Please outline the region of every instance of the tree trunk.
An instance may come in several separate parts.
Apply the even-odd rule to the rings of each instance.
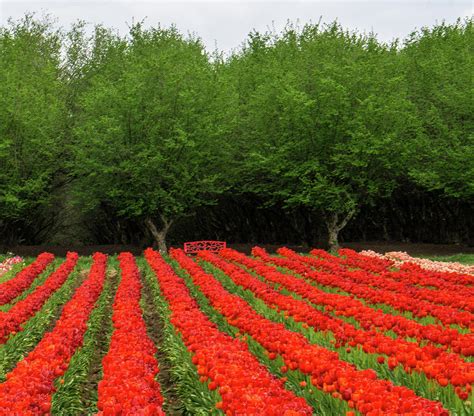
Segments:
[[[332,226],[328,226],[328,237],[329,251],[333,253],[337,253],[337,252],[340,247],[338,241],[338,237],[339,231],[336,227]]]
[[[163,224],[163,228],[160,230],[158,230],[154,222],[151,218],[146,218],[145,223],[149,230],[153,236],[158,246],[159,252],[162,254],[167,254],[166,238],[168,231],[172,224],[172,220],[168,220],[163,217],[161,217]]]
[[[338,236],[340,231],[345,227],[356,211],[354,208],[353,210],[349,211],[346,216],[339,221],[339,217],[338,213],[331,213],[326,215],[326,224],[328,232],[328,239],[329,251],[333,253],[337,253],[338,249],[340,248],[338,240]]]

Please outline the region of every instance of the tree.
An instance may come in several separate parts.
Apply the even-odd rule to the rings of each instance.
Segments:
[[[16,22],[11,20],[7,26],[0,28],[0,216],[0,227],[18,223],[33,223],[39,221],[38,214],[50,204],[52,191],[57,174],[64,166],[62,156],[65,115],[64,91],[60,78],[60,69],[61,33],[51,29],[52,24],[49,19],[35,20],[32,15],[26,15],[23,19]],[[16,231],[16,238],[20,237]]]
[[[419,118],[423,133],[416,142],[408,142],[405,152],[409,179],[431,191],[437,191],[449,197],[471,199],[474,195],[474,121],[474,89],[472,78],[474,71],[473,49],[474,41],[473,19],[467,19],[451,25],[442,24],[413,33],[407,39],[402,51],[403,69],[409,88],[409,98],[414,104],[414,110]]]
[[[246,158],[242,168],[245,187],[253,192],[266,195],[270,204],[281,200],[287,207],[305,206],[322,214],[327,227],[329,247],[333,250],[338,248],[338,235],[362,205],[372,203],[378,198],[389,195],[396,183],[400,162],[396,151],[403,139],[418,135],[417,120],[409,114],[413,110],[407,96],[404,80],[397,72],[398,63],[396,45],[388,46],[379,44],[373,37],[347,33],[335,24],[323,29],[313,25],[305,26],[301,33],[290,26],[281,36],[262,36],[255,34],[251,37],[249,45],[233,63],[237,77],[250,78],[244,85],[252,85],[252,89],[242,92],[247,95],[241,101],[243,109],[242,130],[246,131],[241,144],[245,149]],[[259,62],[257,71],[251,69],[255,62]]]
[[[73,175],[75,179],[76,195],[83,207],[91,209],[103,204],[111,207],[118,216],[140,220],[153,236],[161,251],[166,252],[166,236],[174,221],[181,216],[190,214],[198,206],[211,203],[222,187],[215,166],[219,151],[214,139],[212,105],[214,95],[212,67],[199,39],[185,39],[173,28],[143,30],[139,23],[132,28],[129,39],[122,39],[109,32],[102,40],[102,52],[92,66],[90,85],[79,98],[80,110],[75,132]]]

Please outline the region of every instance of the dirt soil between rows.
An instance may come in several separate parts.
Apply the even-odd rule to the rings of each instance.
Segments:
[[[351,248],[357,251],[368,249],[383,253],[390,251],[404,251],[413,256],[438,256],[451,255],[463,253],[467,254],[474,253],[474,247],[470,246],[453,244],[435,244],[374,241],[376,242],[345,242],[340,244],[343,247]],[[68,251],[76,251],[80,255],[90,255],[97,251],[112,255],[125,251],[131,252],[135,255],[141,255],[144,248],[138,246],[128,245],[106,245],[84,246],[71,246],[67,247],[61,246],[37,245],[35,246],[24,246],[0,247],[0,253],[12,252],[17,255],[24,256],[36,256],[40,253],[46,251],[50,252],[58,256],[65,256]],[[307,252],[312,248],[326,248],[322,245],[311,247],[300,245],[270,244],[254,244],[244,243],[246,244],[230,243],[228,246],[244,253],[250,253],[252,247],[257,245],[266,249],[272,253],[279,247],[285,246],[299,252]],[[183,247],[175,245],[174,247]]]

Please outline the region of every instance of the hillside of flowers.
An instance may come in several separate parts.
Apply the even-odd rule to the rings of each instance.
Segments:
[[[63,259],[47,252],[29,260],[11,256],[2,262],[0,282],[0,416],[23,415],[229,415],[307,416],[312,415],[411,415],[466,416],[474,414],[474,269],[458,263],[436,262],[396,252],[383,254],[345,249],[333,253],[318,249],[302,254],[282,246],[273,254],[260,247],[254,247],[250,255],[228,248],[188,255],[181,249],[171,249],[167,255],[148,247],[140,257],[125,251],[116,256],[99,253],[86,257],[70,251]]]

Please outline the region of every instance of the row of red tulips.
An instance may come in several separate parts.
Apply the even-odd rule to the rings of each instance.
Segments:
[[[114,329],[111,339],[109,350],[103,360],[103,377],[98,386],[98,407],[100,415],[133,415],[153,416],[165,415],[162,409],[163,399],[160,390],[160,385],[155,379],[159,371],[157,360],[155,356],[156,348],[153,342],[148,336],[140,305],[141,291],[140,275],[134,257],[131,253],[124,252],[118,256],[121,270],[121,281],[115,297],[112,317]]]
[[[393,262],[387,259],[377,258],[372,258],[368,259],[358,255],[358,253],[350,249],[342,248],[338,250],[338,257],[324,250],[318,249],[314,249],[310,251],[312,255],[325,260],[342,265],[353,268],[361,269],[375,273],[381,273],[394,267]]]
[[[10,416],[15,415],[44,415],[50,412],[52,395],[55,390],[54,381],[66,371],[70,360],[77,348],[82,345],[84,334],[87,328],[87,322],[91,312],[102,290],[105,276],[107,257],[103,254],[97,253],[93,255],[94,262],[87,278],[64,307],[60,317],[51,332],[47,333],[31,352],[7,375],[7,380],[0,385],[0,415]]]
[[[402,316],[390,314],[367,306],[359,300],[351,297],[335,293],[327,293],[310,284],[306,283],[304,279],[298,279],[298,285],[293,280],[292,290],[315,304],[322,305],[328,310],[339,316],[351,317],[357,320],[361,327],[365,329],[376,328],[382,331],[392,331],[401,337],[417,338],[418,342],[428,341],[450,347],[452,351],[468,356],[474,356],[474,334],[462,334],[451,328],[444,328],[438,325],[424,325]],[[281,279],[286,279],[287,274],[282,273],[276,268],[265,263],[278,261],[261,248],[255,247],[252,252],[259,260],[242,255],[231,258],[254,270],[268,280]],[[288,264],[287,258],[284,264]]]
[[[287,416],[306,415],[312,415],[312,409],[303,399],[296,396],[284,388],[283,382],[269,373],[248,350],[247,344],[220,331],[200,309],[196,301],[191,295],[184,282],[163,259],[160,254],[148,248],[145,252],[145,257],[156,274],[160,288],[169,305],[171,313],[171,322],[181,335],[183,340],[189,351],[193,353],[193,362],[196,366],[202,382],[208,381],[210,390],[217,389],[223,400],[215,406],[229,415],[259,414],[271,416],[283,415]]]
[[[361,269],[357,270],[347,270],[346,266],[354,267],[353,263],[347,259],[353,259],[354,255],[349,257],[338,258],[334,263],[340,267],[337,273],[355,282],[369,285],[373,287],[394,292],[399,293],[414,299],[427,301],[431,303],[443,305],[454,308],[474,312],[474,298],[471,296],[466,296],[466,290],[460,291],[453,291],[444,289],[434,290],[413,285],[410,281],[409,276],[418,275],[418,271],[410,271],[406,270],[398,271],[383,271],[379,274],[375,274],[370,271]],[[347,250],[340,250],[341,254],[349,255]],[[312,264],[314,258],[308,257],[308,264]],[[358,265],[362,262],[357,258],[356,264]],[[346,264],[345,268],[342,264]],[[465,288],[469,291],[469,287]]]
[[[38,287],[24,299],[16,303],[6,312],[0,312],[0,345],[6,342],[10,334],[14,334],[21,329],[21,325],[42,308],[44,304],[53,293],[62,286],[76,265],[78,258],[78,253],[67,253],[66,259],[47,279],[43,284]]]
[[[285,248],[280,248],[278,253],[288,257],[296,258],[300,261],[315,268],[332,272],[354,283],[362,285],[358,289],[371,288],[380,288],[384,293],[395,292],[394,295],[410,305],[417,305],[424,306],[428,313],[440,319],[446,316],[454,315],[460,319],[452,323],[456,323],[468,326],[474,322],[474,314],[458,310],[474,311],[474,304],[472,298],[460,295],[459,291],[455,292],[451,290],[433,290],[416,286],[410,283],[406,276],[429,273],[423,271],[415,265],[416,271],[406,267],[400,271],[387,271],[380,274],[374,274],[370,271],[361,269],[348,271],[347,267],[356,267],[347,257],[326,256],[322,259],[310,256],[301,256]],[[311,255],[320,254],[320,250],[311,250]],[[444,311],[439,305],[431,305],[429,303],[445,305]],[[355,263],[360,266],[363,262],[358,259]],[[348,250],[341,250],[343,254],[347,254]]]
[[[286,329],[282,324],[271,321],[255,312],[243,299],[226,291],[213,275],[206,273],[192,260],[186,256],[182,250],[174,250],[170,253],[189,274],[195,284],[209,300],[213,307],[221,313],[231,325],[235,326],[243,333],[247,333],[258,342],[274,357],[278,355],[282,357],[288,369],[300,371],[311,376],[311,383],[321,390],[330,393],[335,397],[347,401],[350,406],[367,415],[392,415],[410,412],[427,415],[449,415],[440,402],[434,402],[418,396],[409,388],[393,385],[390,381],[378,379],[374,370],[358,370],[352,365],[339,359],[338,354],[308,342],[304,336]]]
[[[0,305],[6,304],[8,303],[22,293],[25,289],[29,287],[36,277],[45,270],[45,269],[54,259],[54,255],[46,252],[39,255],[35,261],[20,271],[16,276],[1,284],[0,285]]]
[[[352,280],[355,276],[339,271],[339,265],[325,260],[321,260],[298,254],[292,250],[285,248],[281,248],[276,251],[285,258],[273,257],[267,260],[278,266],[287,268],[313,280],[319,284],[340,289],[363,299],[368,303],[373,304],[385,304],[390,306],[396,310],[403,312],[410,312],[415,316],[421,318],[428,316],[432,316],[445,325],[457,324],[462,327],[467,328],[474,324],[474,314],[453,308],[433,304],[426,301],[418,300],[413,298],[408,295],[375,288],[368,284],[358,283]]]
[[[282,294],[236,265],[228,262],[212,253],[202,251],[199,256],[222,270],[238,285],[250,291],[268,305],[284,311],[296,321],[303,322],[317,331],[332,331],[336,340],[336,348],[344,345],[359,346],[367,353],[379,354],[379,362],[383,362],[388,356],[388,367],[394,369],[398,364],[403,365],[407,372],[416,371],[425,374],[428,378],[436,380],[443,387],[450,383],[456,387],[456,392],[462,400],[466,400],[471,390],[471,384],[474,380],[474,363],[468,363],[456,354],[446,352],[440,348],[429,346],[421,347],[417,344],[400,339],[395,339],[373,330],[358,329],[352,325],[338,318],[333,317],[316,309],[306,302]],[[271,281],[291,290],[301,288],[300,283],[305,284],[293,276],[273,276]],[[230,249],[221,250],[221,255],[226,258],[239,258],[242,254]]]
[[[424,269],[417,264],[410,262],[398,264],[388,259],[383,259],[358,253],[350,249],[340,249],[339,252],[340,257],[332,256],[342,264],[349,267],[354,267],[382,274],[395,280],[408,282],[415,285],[432,287],[457,293],[467,291],[471,294],[474,294],[474,276],[463,273],[445,272],[440,272]],[[318,256],[322,250],[311,250],[311,254]],[[395,265],[398,270],[393,270]]]
[[[423,258],[412,257],[405,252],[388,252],[384,254],[377,253],[371,250],[364,250],[357,254],[361,262],[366,261],[367,257],[371,258],[375,258],[390,264],[387,268],[393,268],[417,271],[421,272],[429,279],[434,278],[440,281],[455,285],[465,286],[474,284],[474,266],[465,265],[457,262],[449,262],[435,261]]]

